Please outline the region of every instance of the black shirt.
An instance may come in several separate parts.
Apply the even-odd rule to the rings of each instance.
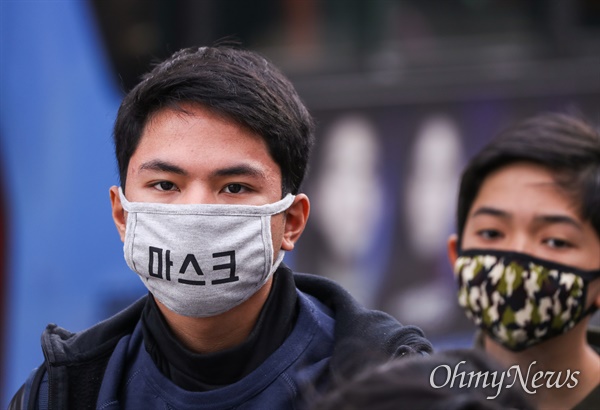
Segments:
[[[189,391],[206,391],[234,383],[249,374],[268,358],[284,341],[293,329],[297,314],[297,300],[296,289],[292,272],[288,269],[280,267],[274,274],[272,288],[255,326],[246,340],[238,346],[218,352],[203,354],[192,352],[180,343],[169,327],[152,297],[148,298],[141,318],[145,347],[160,371],[178,386]]]

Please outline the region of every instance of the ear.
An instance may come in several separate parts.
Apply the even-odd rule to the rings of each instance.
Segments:
[[[126,223],[126,213],[123,208],[121,202],[117,186],[112,186],[109,191],[112,210],[112,216],[118,232],[120,236],[122,242],[124,242],[125,237]]]
[[[456,234],[453,234],[449,236],[447,243],[447,252],[450,264],[453,268],[458,257],[458,238]]]
[[[292,204],[286,212],[284,232],[281,248],[284,250],[289,251],[293,250],[296,242],[299,238],[304,230],[309,216],[310,208],[310,203],[308,197],[304,194],[297,194]]]

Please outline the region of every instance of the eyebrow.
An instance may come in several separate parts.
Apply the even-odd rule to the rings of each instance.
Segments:
[[[474,217],[480,215],[487,215],[500,217],[506,219],[508,219],[512,216],[507,212],[496,208],[488,207],[484,206],[477,209],[471,216]]]
[[[565,215],[541,215],[534,218],[545,224],[565,224],[570,225],[581,231],[583,230],[583,226],[577,221],[573,218],[569,216]]]
[[[255,167],[245,164],[219,169],[213,172],[212,175],[216,177],[241,176],[246,176],[255,177],[259,178],[266,179],[265,173],[261,170]]]
[[[184,169],[176,165],[160,160],[153,160],[144,163],[140,166],[139,170],[148,170],[166,172],[174,173],[180,175],[185,175],[189,174]]]
[[[539,215],[534,217],[535,221],[546,225],[551,224],[567,224],[572,226],[579,230],[583,230],[583,226],[576,220],[570,216],[557,214],[557,215],[550,214],[548,215]],[[474,212],[471,217],[474,217],[480,215],[486,215],[498,217],[505,219],[513,218],[511,214],[505,211],[496,208],[490,207],[481,207]]]

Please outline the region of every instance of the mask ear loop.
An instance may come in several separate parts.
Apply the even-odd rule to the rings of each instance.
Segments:
[[[600,270],[593,271],[582,271],[574,274],[578,276],[584,281],[583,288],[587,298],[587,292],[589,283],[595,279],[600,278]],[[577,321],[579,322],[589,315],[593,315],[599,308],[596,304],[592,303],[581,315],[580,319]]]
[[[584,281],[586,285],[590,282],[596,279],[600,279],[600,270],[596,270],[594,271],[584,271],[577,273]]]
[[[577,274],[583,279],[584,284],[584,288],[587,294],[588,287],[591,281],[596,279],[600,279],[600,269],[595,271],[584,271]],[[595,313],[599,308],[594,302],[582,313],[582,318],[586,317],[587,315],[591,315]]]
[[[582,317],[582,319],[589,315],[593,315],[599,308],[595,303],[593,303],[583,312]],[[586,297],[588,288],[590,282],[595,279],[600,278],[600,276],[591,277],[595,275],[588,274],[590,275],[581,276],[584,282],[584,288],[586,291]]]
[[[595,313],[598,309],[598,306],[594,304],[593,304],[582,314],[582,318],[586,317],[587,315],[591,315]]]

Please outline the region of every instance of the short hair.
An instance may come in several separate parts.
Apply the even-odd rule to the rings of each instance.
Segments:
[[[501,373],[506,371],[483,351],[475,349],[458,349],[433,353],[430,357],[418,355],[396,359],[384,364],[368,368],[351,379],[334,387],[314,402],[310,410],[351,410],[368,409],[373,410],[418,409],[443,410],[501,410],[509,408],[525,410],[534,408],[525,395],[520,386],[516,385],[509,389],[502,385],[500,390],[490,384],[495,372],[495,380],[500,381]],[[452,373],[452,383],[448,378],[451,372],[456,371],[457,377]],[[465,376],[460,377],[463,371]]]
[[[186,112],[182,105],[197,104],[229,119],[257,134],[265,141],[271,156],[280,168],[282,176],[282,194],[297,193],[306,173],[309,156],[314,140],[314,126],[312,118],[289,80],[271,63],[257,53],[225,46],[212,47],[184,48],[153,68],[124,98],[118,111],[113,134],[121,186],[125,188],[129,162],[138,145],[145,126],[153,114],[164,108],[170,108]]]
[[[521,161],[535,163],[552,171],[556,182],[572,199],[583,219],[590,222],[600,238],[600,133],[596,128],[580,116],[561,113],[544,113],[524,120],[503,131],[472,158],[462,174],[458,195],[457,220],[458,243],[460,244],[470,209],[484,181],[490,173],[504,166]]]

